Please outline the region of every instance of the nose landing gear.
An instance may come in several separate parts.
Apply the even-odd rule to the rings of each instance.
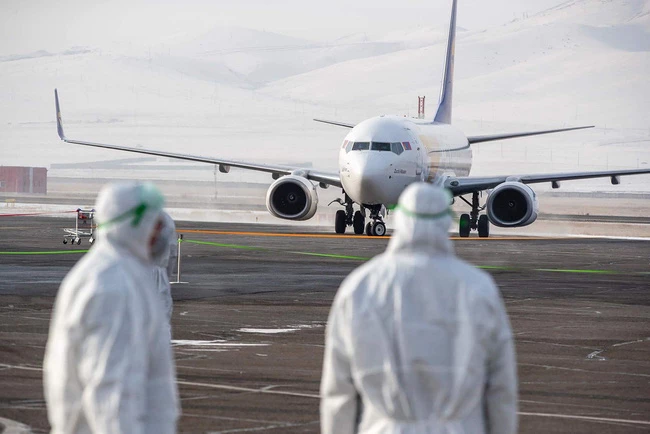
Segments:
[[[485,209],[485,205],[481,207],[479,204],[479,192],[472,192],[472,202],[467,201],[464,197],[460,196],[460,199],[472,207],[470,214],[461,214],[459,222],[459,236],[464,238],[469,237],[471,230],[477,230],[480,238],[485,238],[489,237],[489,233],[490,225],[488,216],[484,214],[479,216],[479,213]]]
[[[359,235],[363,234],[365,228],[365,233],[369,236],[384,236],[386,233],[386,226],[383,220],[384,209],[382,205],[361,206],[359,211],[354,211],[353,205],[354,203],[346,193],[344,199],[336,199],[329,204],[338,203],[346,208],[343,210],[337,210],[335,217],[335,233],[340,234],[344,234],[348,226],[352,226],[355,234]],[[371,222],[366,223],[366,209],[370,210],[370,218]]]
[[[368,223],[366,226],[366,234],[369,236],[384,236],[386,232],[386,227],[384,223],[379,220],[372,223]]]
[[[370,217],[373,222],[366,224],[366,234],[369,236],[384,236],[386,233],[386,227],[383,221],[382,210],[382,205],[376,205],[371,207],[370,208]]]

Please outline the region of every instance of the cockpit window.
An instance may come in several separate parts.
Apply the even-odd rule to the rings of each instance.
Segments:
[[[348,141],[345,147],[345,152],[348,153],[351,151],[365,151],[369,150],[374,151],[387,151],[399,155],[404,152],[405,148],[401,142],[358,142]]]
[[[390,144],[391,148],[391,151],[396,154],[399,155],[404,151],[402,144],[399,142],[394,142]]]
[[[376,151],[391,151],[391,145],[390,143],[380,142],[372,142],[371,149],[371,150]]]
[[[370,146],[370,142],[355,142],[353,145],[352,150],[355,151],[359,150],[360,151],[365,150],[369,150]]]

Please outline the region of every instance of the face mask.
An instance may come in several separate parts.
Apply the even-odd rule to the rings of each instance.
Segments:
[[[169,241],[167,236],[166,236],[161,232],[156,238],[156,239],[151,247],[151,255],[154,260],[157,260],[165,255],[167,251],[169,245]]]
[[[171,227],[167,226],[164,219],[160,219],[157,228],[157,234],[153,243],[151,246],[151,253],[152,259],[156,262],[167,254],[171,238],[175,234]]]

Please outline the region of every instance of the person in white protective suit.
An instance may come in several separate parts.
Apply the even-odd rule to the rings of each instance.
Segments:
[[[179,409],[174,363],[163,309],[154,289],[152,253],[162,227],[161,214],[164,198],[152,184],[109,184],[100,191],[96,202],[97,241],[91,250],[76,264],[63,281],[56,298],[44,360],[44,387],[49,419],[53,433],[149,433],[166,434],[175,432]]]
[[[451,196],[447,191],[429,184],[417,183],[408,187],[401,196],[395,212],[395,229],[386,251],[353,272],[342,284],[335,298],[328,320],[321,387],[321,429],[323,434],[370,433],[396,433],[511,434],[517,431],[517,380],[513,339],[509,322],[499,291],[489,275],[455,256],[448,232],[452,220],[450,208]]]
[[[170,340],[171,338],[171,318],[173,310],[173,304],[170,281],[175,268],[177,264],[178,250],[178,240],[176,234],[175,223],[169,214],[163,211],[162,214],[162,227],[158,238],[152,248],[152,256],[155,266],[153,272],[154,281],[157,294],[163,306],[163,311],[165,315]]]

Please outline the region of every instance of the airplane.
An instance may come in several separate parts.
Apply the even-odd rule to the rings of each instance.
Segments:
[[[561,181],[605,177],[609,177],[612,184],[619,184],[622,175],[649,174],[650,169],[619,170],[546,174],[509,174],[481,177],[469,176],[472,162],[472,144],[591,128],[587,126],[515,133],[469,136],[451,125],[457,8],[457,0],[453,0],[442,83],[437,111],[433,119],[427,120],[385,115],[374,117],[357,124],[319,119],[315,121],[350,129],[339,149],[338,173],[334,173],[306,168],[264,164],[90,142],[66,138],[63,129],[57,89],[55,95],[58,136],[67,143],[215,164],[221,173],[228,173],[232,167],[271,173],[274,180],[266,194],[266,205],[270,214],[281,219],[302,221],[312,218],[317,211],[318,201],[317,185],[324,189],[330,186],[342,188],[342,197],[334,201],[345,207],[335,213],[335,232],[342,235],[350,225],[356,235],[381,236],[387,234],[384,219],[388,208],[396,204],[401,193],[411,183],[420,181],[432,183],[448,189],[455,198],[461,198],[472,210],[459,216],[459,237],[468,237],[471,231],[477,231],[479,237],[489,237],[490,224],[502,227],[522,227],[532,224],[538,216],[538,197],[529,184],[551,183],[553,188],[559,188]],[[479,197],[482,192],[487,192],[485,203],[481,205]],[[466,200],[465,195],[471,195],[471,200]]]

